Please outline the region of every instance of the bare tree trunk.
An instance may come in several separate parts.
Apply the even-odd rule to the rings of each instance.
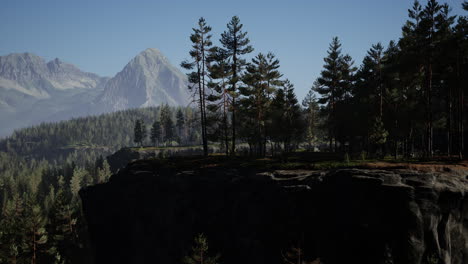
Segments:
[[[232,145],[231,154],[235,156],[236,148],[236,100],[235,95],[236,91],[237,75],[237,39],[236,42],[234,46],[233,55],[233,65],[232,69],[233,73],[233,78],[234,80],[232,84],[232,91],[234,95],[233,94],[232,103]]]
[[[459,50],[457,50],[457,66],[456,64],[457,72],[457,79],[458,101],[458,112],[457,133],[458,141],[457,139],[458,147],[458,153],[459,159],[463,159],[464,145],[464,126],[463,128],[464,122],[464,88],[462,85],[462,83],[460,71],[460,63]]]
[[[201,79],[202,85],[202,95],[200,98],[202,101],[202,113],[203,123],[204,125],[202,126],[204,138],[203,136],[203,144],[204,156],[208,156],[207,132],[207,120],[206,115],[205,92],[205,85],[206,85],[205,81],[205,77],[206,73],[205,70],[206,66],[205,49],[204,35],[202,34],[201,46],[202,64],[201,74],[202,80]]]
[[[200,110],[200,114],[202,130],[202,142],[204,154],[206,157],[207,153],[207,149],[205,147],[205,140],[206,138],[205,129],[204,108],[203,100],[204,94],[203,96],[202,82],[200,65],[198,63],[197,67],[198,67],[197,71],[198,75],[199,97]]]
[[[232,116],[232,139],[231,154],[234,155],[235,155],[236,143],[236,111],[235,104],[235,100],[233,97]],[[234,86],[235,88],[235,85]]]
[[[36,246],[36,231],[34,226],[33,229],[33,242],[32,240],[33,246],[33,254],[31,263],[34,264],[36,264],[36,249],[37,251]]]
[[[224,102],[223,105],[223,120],[224,132],[225,150],[226,156],[228,156],[229,152],[228,132],[227,120],[226,103],[227,102]]]
[[[394,155],[395,161],[398,157],[398,139],[396,135],[395,138],[395,145]],[[398,121],[395,117],[395,124],[394,122],[395,132],[396,132],[398,128]]]
[[[446,131],[447,135],[447,154],[450,158],[451,154],[452,138],[451,132],[452,134],[452,90],[450,86],[448,86],[447,89],[448,90],[447,103],[448,108],[447,111],[448,112],[447,115]]]

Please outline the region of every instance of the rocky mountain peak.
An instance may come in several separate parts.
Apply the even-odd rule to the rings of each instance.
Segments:
[[[158,50],[153,48],[150,48],[143,51],[133,58],[124,68],[121,72],[107,82],[102,96],[98,99],[97,104],[103,107],[102,112],[119,110],[138,107],[154,106],[166,103],[170,105],[188,105],[189,97],[187,90],[187,85],[186,76],[173,66],[165,56]]]

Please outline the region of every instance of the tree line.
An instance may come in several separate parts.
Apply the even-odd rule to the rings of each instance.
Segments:
[[[173,141],[186,145],[194,145],[200,143],[199,121],[195,116],[196,112],[191,107],[176,107],[165,105],[160,106],[125,110],[96,116],[82,117],[54,123],[45,123],[15,131],[12,135],[0,141],[0,152],[13,153],[19,156],[37,159],[45,159],[51,162],[64,163],[72,154],[76,163],[81,163],[83,157],[92,155],[94,161],[101,155],[109,155],[121,148],[138,145],[134,141],[134,128],[136,119],[151,125],[154,121],[163,122],[155,125],[155,134],[159,126],[169,128],[161,130],[160,138],[153,138],[158,140],[158,144],[168,144]],[[143,143],[148,144],[146,137]]]
[[[301,108],[294,93],[294,87],[292,83],[283,77],[279,70],[279,61],[273,53],[259,53],[248,63],[245,57],[254,50],[239,18],[234,15],[227,25],[227,29],[221,34],[218,46],[214,46],[212,41],[211,28],[204,18],[200,18],[190,37],[192,48],[189,52],[190,59],[182,62],[181,66],[188,71],[189,89],[193,94],[194,102],[197,104],[204,155],[208,155],[208,141],[220,142],[224,149],[226,155],[236,155],[236,144],[243,142],[247,143],[251,154],[259,156],[266,156],[268,144],[271,151],[289,151],[300,143],[301,135],[305,127]]]
[[[210,25],[201,17],[189,38],[193,48],[189,51],[190,59],[182,62],[181,66],[188,71],[189,87],[198,109],[197,114],[200,121],[200,133],[205,155],[208,155],[208,141],[217,142],[223,146],[227,156],[236,153],[236,144],[247,143],[251,154],[265,157],[268,148],[273,155],[276,151],[289,152],[297,148],[302,144],[309,148],[328,141],[328,151],[375,154],[382,156],[390,154],[396,156],[429,158],[442,155],[462,157],[466,149],[465,135],[466,115],[466,90],[468,86],[468,24],[466,16],[454,16],[450,14],[450,7],[435,0],[429,0],[423,7],[417,0],[408,11],[408,20],[402,27],[402,35],[398,41],[390,41],[386,47],[379,42],[370,47],[360,66],[356,67],[351,56],[342,52],[342,44],[338,37],[333,38],[324,61],[323,69],[300,107],[294,93],[294,85],[281,74],[279,61],[273,53],[258,53],[248,62],[245,57],[254,50],[239,18],[234,15],[221,35],[217,46],[213,44]],[[462,8],[468,9],[465,1]]]
[[[466,16],[451,16],[449,4],[441,4],[434,0],[429,0],[424,7],[417,0],[408,11],[408,19],[402,28],[402,35],[398,41],[390,41],[386,47],[379,42],[371,46],[360,67],[355,67],[351,57],[343,53],[340,40],[336,37],[332,40],[324,61],[324,68],[311,89],[319,94],[320,113],[324,121],[322,125],[329,142],[329,149],[333,151],[364,151],[381,155],[390,154],[396,156],[412,157],[416,156],[430,158],[435,155],[462,156],[466,151],[465,132],[466,118],[466,91],[468,87],[468,21]],[[464,1],[463,8],[467,10],[468,4]]]

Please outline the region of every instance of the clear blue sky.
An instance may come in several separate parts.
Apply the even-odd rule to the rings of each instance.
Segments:
[[[256,53],[272,51],[280,58],[282,73],[295,84],[298,97],[302,99],[320,72],[328,45],[334,35],[341,39],[344,52],[349,53],[359,65],[366,51],[372,44],[380,41],[384,44],[393,39],[399,39],[401,27],[407,18],[407,9],[411,7],[413,0],[282,0],[278,1],[240,0],[233,1],[213,0],[154,0],[150,1],[142,0],[125,1],[115,0],[2,0],[0,4],[0,55],[18,52],[31,52],[49,59],[58,58],[76,65],[83,70],[106,76],[112,76],[121,70],[130,59],[143,50],[150,47],[160,49],[173,64],[179,65],[182,60],[186,58],[190,45],[188,37],[199,17],[203,16],[213,28],[213,39],[217,42],[227,23],[233,15],[238,15],[248,33]],[[447,0],[454,14],[467,14],[460,8],[462,0]]]

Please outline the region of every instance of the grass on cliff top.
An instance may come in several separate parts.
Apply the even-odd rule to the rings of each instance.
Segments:
[[[194,170],[204,168],[222,168],[245,169],[252,169],[258,171],[287,170],[325,170],[347,168],[389,169],[410,169],[428,171],[443,171],[449,169],[468,170],[468,161],[451,161],[441,160],[423,161],[414,159],[406,160],[389,157],[378,159],[348,159],[341,154],[329,153],[305,152],[296,152],[285,156],[259,158],[244,156],[226,156],[222,154],[212,154],[207,157],[199,156],[168,157],[164,158],[151,158],[152,164],[156,166],[174,169],[179,171],[186,170]]]
[[[310,153],[303,152],[299,153],[293,153],[287,156],[275,157],[268,157],[260,158],[241,156],[226,156],[222,154],[214,154],[207,157],[199,156],[170,157],[162,158],[154,158],[150,159],[154,165],[179,170],[191,170],[203,168],[224,168],[247,169],[254,169],[259,171],[280,170],[319,170],[345,168],[362,166],[361,165],[368,161],[361,161],[355,160],[347,161],[343,160],[340,156],[332,153]]]

